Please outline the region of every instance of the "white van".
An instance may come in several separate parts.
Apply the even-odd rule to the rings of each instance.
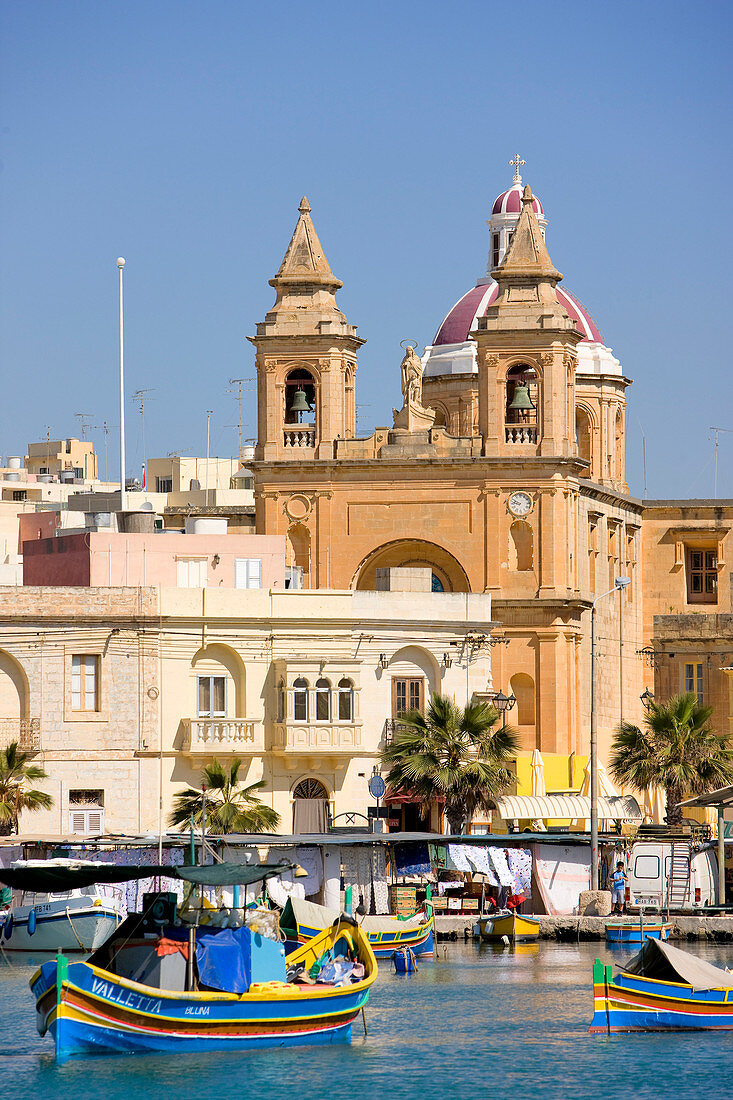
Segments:
[[[653,909],[691,910],[694,906],[717,905],[717,856],[712,848],[693,852],[688,841],[653,841],[634,842],[628,868],[627,905],[634,909],[641,907]],[[674,848],[675,875],[670,881]]]

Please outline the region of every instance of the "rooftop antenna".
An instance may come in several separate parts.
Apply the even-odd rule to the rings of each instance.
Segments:
[[[101,426],[93,426],[93,430],[102,430],[104,434],[104,444],[105,482],[108,482],[108,437],[111,429],[118,427],[115,425],[110,426],[105,418]]]
[[[733,429],[729,429],[711,426],[709,429],[715,433],[714,442],[714,453],[715,457],[714,466],[714,499],[717,499],[717,486],[718,464],[719,434],[721,432],[733,434]]]
[[[644,491],[644,499],[647,499],[647,479],[646,456],[646,438],[640,419],[636,417],[642,437],[643,457],[643,469]]]
[[[76,413],[74,415],[80,422],[81,441],[86,441],[86,433],[90,426],[90,422],[93,418],[92,414]]]
[[[253,385],[255,380],[250,378],[232,378],[228,380],[230,386],[236,386],[236,389],[228,389],[226,393],[232,393],[236,395],[238,410],[238,458],[241,452],[242,438],[242,386],[249,387]]]
[[[120,511],[124,512],[126,508],[125,459],[125,431],[124,408],[124,348],[123,271],[125,264],[125,257],[118,257],[116,262],[119,275],[119,379],[120,401]]]
[[[149,388],[147,389],[141,389],[135,392],[132,399],[138,405],[141,417],[142,463],[147,474],[147,469],[144,422],[144,410],[146,401],[154,400],[147,395],[154,393],[154,389]]]
[[[207,410],[207,441],[206,464],[206,484],[205,501],[207,509],[209,505],[209,485],[210,479],[209,475],[210,457],[210,428],[211,418],[213,414],[213,410]]]
[[[360,409],[368,408],[372,407],[370,403],[357,403],[355,407],[355,431],[357,435],[359,431],[360,413]]]

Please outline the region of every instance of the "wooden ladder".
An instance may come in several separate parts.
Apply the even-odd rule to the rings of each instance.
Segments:
[[[667,883],[666,910],[681,908],[684,904],[690,890],[691,860],[691,846],[689,841],[672,840],[671,845],[671,857]]]

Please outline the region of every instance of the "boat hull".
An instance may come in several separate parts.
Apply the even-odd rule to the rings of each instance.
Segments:
[[[539,921],[516,913],[512,913],[489,918],[480,918],[479,923],[481,938],[483,942],[492,943],[502,942],[506,937],[511,943],[528,943],[536,941],[539,935]]]
[[[605,928],[605,935],[607,943],[626,945],[638,945],[647,939],[656,939],[667,940],[672,926],[670,922],[644,922],[643,927],[639,921],[629,924],[608,923]]]
[[[89,953],[98,948],[114,930],[119,922],[117,911],[97,906],[85,905],[85,907],[43,912],[44,906],[35,907],[36,919],[35,931],[31,933],[29,929],[29,912],[14,909],[10,936],[6,935],[5,921],[1,930],[3,951],[7,952],[56,953],[59,949],[66,953]]]
[[[395,951],[410,948],[418,958],[434,957],[434,947],[433,921],[431,917],[428,922],[414,929],[409,929],[399,934],[367,932],[366,935],[376,960],[387,960],[392,958]],[[286,944],[288,950],[307,943],[324,930],[298,923],[298,941],[288,940]]]
[[[45,963],[30,980],[36,1002],[38,1031],[52,1034],[58,1059],[96,1052],[195,1052],[345,1042],[350,1040],[352,1023],[364,1006],[377,972],[375,959],[356,929],[360,957],[365,959],[365,979],[343,987],[264,983],[241,995],[208,991],[180,992],[159,989],[122,978],[84,961],[63,966],[57,980],[57,961]],[[307,968],[334,941],[330,930],[295,955]]]
[[[623,972],[612,978],[610,967],[606,968],[606,976],[602,977],[604,968],[598,963],[594,972],[594,1016],[588,1031],[592,1034],[604,1034],[609,1032],[704,1030],[733,1030],[733,990],[718,989],[708,990],[695,990],[688,985],[651,979]]]

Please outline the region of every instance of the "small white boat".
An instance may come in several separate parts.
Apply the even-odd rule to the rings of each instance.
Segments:
[[[75,952],[88,953],[99,947],[123,919],[122,893],[119,887],[94,885],[62,892],[48,893],[15,892],[19,903],[13,905],[10,910],[0,914],[0,947],[3,952]],[[12,868],[47,868],[97,866],[95,861],[54,859],[46,860],[15,861]]]

